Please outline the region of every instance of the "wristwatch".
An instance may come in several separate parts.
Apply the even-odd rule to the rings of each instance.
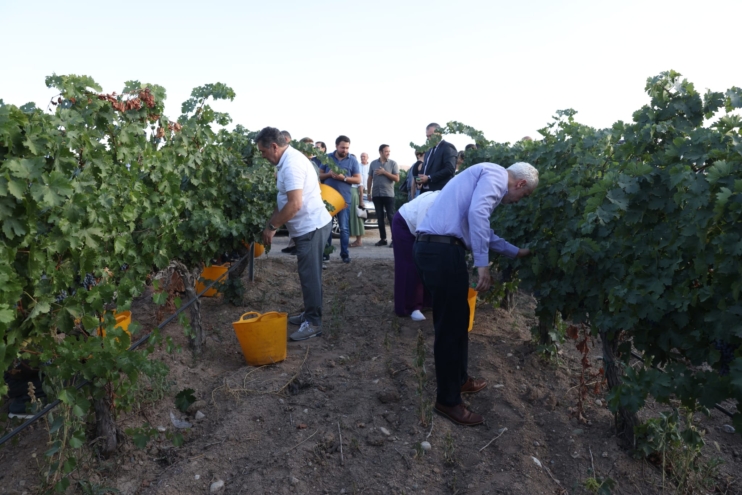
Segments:
[[[347,182],[347,177],[344,177],[343,181],[346,182]]]
[[[277,227],[275,227],[272,223],[268,223],[268,226],[269,230],[274,231],[278,230],[277,229]]]

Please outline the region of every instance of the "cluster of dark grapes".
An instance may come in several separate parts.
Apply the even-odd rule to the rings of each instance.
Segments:
[[[55,299],[55,301],[58,305],[59,304],[65,300],[68,296],[67,292],[66,290],[62,290]]]
[[[90,290],[97,285],[97,281],[93,275],[94,274],[88,273],[87,273],[84,278],[82,284],[82,285],[85,289]]]
[[[120,269],[121,271],[125,271],[128,270],[129,266],[129,265],[125,263],[121,265]]]
[[[721,353],[721,357],[719,365],[719,376],[729,376],[729,365],[735,358],[735,353],[738,347],[739,346],[733,346],[723,341],[717,340],[715,343],[715,348]]]
[[[87,273],[81,282],[79,275],[77,278],[76,276],[76,281],[79,285],[89,291],[93,287],[97,286],[97,281],[92,273]],[[62,303],[67,297],[70,297],[75,295],[77,291],[75,288],[70,288],[67,290],[63,290],[56,296],[55,301],[58,304]]]

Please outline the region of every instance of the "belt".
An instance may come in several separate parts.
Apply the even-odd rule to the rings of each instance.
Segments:
[[[417,242],[430,242],[457,245],[466,248],[465,244],[458,238],[453,236],[432,235],[428,234],[418,234],[416,238]]]

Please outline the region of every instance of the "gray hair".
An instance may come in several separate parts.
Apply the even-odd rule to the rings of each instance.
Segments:
[[[517,162],[507,168],[508,172],[517,180],[525,180],[529,190],[533,191],[538,186],[539,180],[539,173],[537,169],[528,163],[524,162]]]
[[[284,135],[279,129],[271,127],[264,127],[258,134],[255,138],[255,142],[261,146],[265,148],[269,147],[273,143],[277,144],[281,148],[286,146],[288,144]]]

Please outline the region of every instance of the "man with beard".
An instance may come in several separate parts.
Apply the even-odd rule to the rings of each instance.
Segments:
[[[328,155],[334,162],[340,173],[335,172],[325,165],[320,168],[320,180],[325,184],[337,190],[342,196],[347,206],[336,214],[340,232],[341,259],[345,263],[350,263],[349,249],[349,210],[348,206],[351,202],[351,185],[361,183],[360,167],[355,157],[349,154],[350,140],[347,136],[341,135],[335,140],[336,150]],[[328,247],[332,245],[332,234],[327,240]],[[329,255],[325,255],[324,259],[329,261]]]

